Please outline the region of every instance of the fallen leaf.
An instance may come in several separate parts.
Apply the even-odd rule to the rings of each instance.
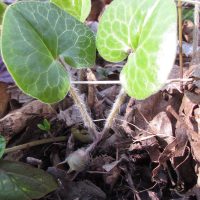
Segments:
[[[72,126],[76,124],[82,123],[83,121],[83,120],[78,109],[76,105],[72,105],[72,106],[65,110],[64,111],[60,110],[60,112],[57,116],[59,120],[61,120],[65,121],[67,126]]]
[[[82,181],[72,182],[64,179],[64,178],[62,179],[61,180],[62,186],[58,191],[58,193],[61,198],[61,199],[68,200],[105,200],[106,198],[106,194],[98,187],[90,181],[86,180]]]
[[[195,109],[194,110],[194,116],[195,120],[197,123],[197,131],[199,134],[200,130],[200,108],[199,107]]]
[[[153,177],[157,176],[157,173],[158,175],[160,169],[162,166],[166,167],[166,161],[170,159],[170,157],[171,159],[175,151],[175,148],[177,144],[177,140],[175,138],[174,141],[166,146],[162,153],[160,155],[159,160],[159,164],[155,169],[154,167],[152,174],[153,172]]]
[[[158,137],[163,139],[167,144],[171,144],[169,143],[173,142],[174,138],[172,130],[172,127],[171,122],[168,117],[166,113],[167,112],[159,112],[161,113],[157,114],[149,124],[150,129],[152,129],[155,135],[158,135]]]
[[[6,83],[0,82],[0,96],[1,94],[0,103],[0,118],[3,117],[7,109],[8,104],[10,99],[10,95],[9,95],[7,90],[8,86]]]

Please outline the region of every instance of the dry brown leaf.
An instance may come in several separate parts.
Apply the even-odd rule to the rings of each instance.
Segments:
[[[98,101],[96,94],[97,94],[97,90],[95,85],[88,85],[88,97],[87,99],[89,108],[92,109],[93,109],[95,105]],[[88,69],[87,72],[87,80],[90,81],[96,81],[96,78],[93,72],[91,71],[93,70]]]
[[[58,193],[61,198],[61,199],[70,200],[105,200],[106,198],[106,194],[98,187],[91,182],[87,180],[81,181],[73,182],[66,180],[64,178],[61,180],[62,186],[58,191]]]
[[[194,27],[195,27],[193,22],[190,20],[184,20],[183,23],[182,27],[183,31],[183,38],[184,38],[186,42],[191,43],[192,43],[193,39],[193,33]]]
[[[111,190],[116,183],[120,176],[121,170],[120,168],[116,166],[117,167],[115,167],[109,172],[110,173],[103,176],[105,181],[105,183],[109,185],[109,186]]]
[[[194,116],[195,120],[197,123],[197,131],[199,134],[200,130],[200,108],[199,107],[195,109],[194,110]]]
[[[167,112],[160,112],[160,113],[156,115],[150,123],[149,125],[150,129],[152,129],[155,135],[159,135],[157,136],[161,138],[168,144],[172,143],[174,139],[173,135],[171,122],[168,117],[166,113]]]
[[[78,109],[76,105],[72,105],[72,106],[65,110],[64,111],[60,110],[60,112],[57,116],[59,120],[61,120],[65,121],[67,126],[72,126],[76,124],[82,123],[83,121],[83,120]]]
[[[0,119],[0,131],[1,133],[6,139],[8,141],[14,136],[25,128],[27,124],[27,121],[31,119],[33,116],[37,115],[42,116],[53,115],[56,113],[55,112],[51,107],[50,105],[46,104],[43,103],[37,100],[36,100],[29,103],[23,107],[19,109],[15,110],[4,117],[5,118]]]
[[[157,173],[158,174],[161,167],[164,166],[165,169],[166,165],[166,161],[170,159],[174,155],[176,144],[177,146],[177,140],[175,139],[172,143],[168,144],[160,155],[159,160],[159,165],[155,168],[154,169],[152,173],[154,178],[156,175],[157,177]]]
[[[7,109],[8,104],[10,99],[10,96],[7,91],[8,85],[6,83],[0,82],[0,96],[1,94],[0,103],[0,118],[3,117]]]

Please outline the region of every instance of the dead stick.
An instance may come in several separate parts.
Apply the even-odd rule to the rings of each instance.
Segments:
[[[4,154],[10,153],[13,152],[20,150],[26,149],[31,147],[40,145],[49,143],[56,142],[66,141],[67,137],[68,136],[59,136],[61,137],[56,137],[44,139],[34,141],[20,145],[9,148],[6,148],[4,152]]]
[[[179,27],[179,58],[180,74],[180,78],[183,78],[183,62],[182,49],[182,45],[183,41],[182,36],[182,5],[181,0],[178,0],[178,17],[179,21],[178,19]],[[180,82],[180,87],[182,91],[183,89],[183,84],[184,83]]]

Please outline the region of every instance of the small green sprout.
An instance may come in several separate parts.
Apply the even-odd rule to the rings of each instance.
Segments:
[[[5,138],[1,135],[0,136],[0,157],[1,159],[3,155],[6,147],[6,142]]]
[[[37,127],[41,130],[48,132],[50,131],[51,127],[51,126],[50,122],[46,119],[44,119],[42,123],[38,124]]]

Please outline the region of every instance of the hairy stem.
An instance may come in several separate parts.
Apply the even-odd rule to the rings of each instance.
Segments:
[[[126,94],[123,88],[120,91],[120,92],[116,99],[114,104],[113,105],[112,109],[111,109],[109,114],[107,118],[102,132],[100,133],[102,134],[97,135],[97,137],[95,141],[91,144],[90,145],[87,149],[88,153],[92,153],[93,150],[97,147],[99,143],[103,142],[107,135],[109,130],[112,126],[113,125],[113,121],[116,117],[116,116],[118,113],[120,108],[124,101],[126,97]]]
[[[92,138],[96,138],[97,133],[95,124],[94,123],[92,119],[87,110],[86,104],[79,93],[77,88],[75,88],[73,84],[71,84],[70,88],[70,92],[69,90],[71,96],[78,108],[82,117],[85,127],[87,127],[89,130],[90,135],[91,133]],[[59,61],[68,72],[70,75],[68,68],[69,68],[68,66],[62,58],[59,58]]]
[[[123,88],[120,91],[120,92],[114,103],[112,108],[106,120],[103,131],[103,134],[107,134],[105,133],[112,127],[113,121],[118,113],[121,105],[122,105],[126,97],[126,94]]]
[[[84,124],[87,128],[91,130],[93,135],[92,136],[93,138],[96,137],[95,132],[96,132],[96,128],[94,123],[92,119],[87,110],[86,106],[79,93],[77,89],[72,85],[70,87],[70,92],[71,96],[73,99],[75,103],[79,109],[80,112],[84,122]]]
[[[49,143],[56,142],[66,141],[67,137],[68,136],[59,136],[61,137],[57,137],[51,138],[43,139],[35,141],[34,141],[20,145],[9,148],[6,148],[4,152],[4,154],[5,154],[13,152],[20,150],[21,150],[35,146],[36,146]]]

